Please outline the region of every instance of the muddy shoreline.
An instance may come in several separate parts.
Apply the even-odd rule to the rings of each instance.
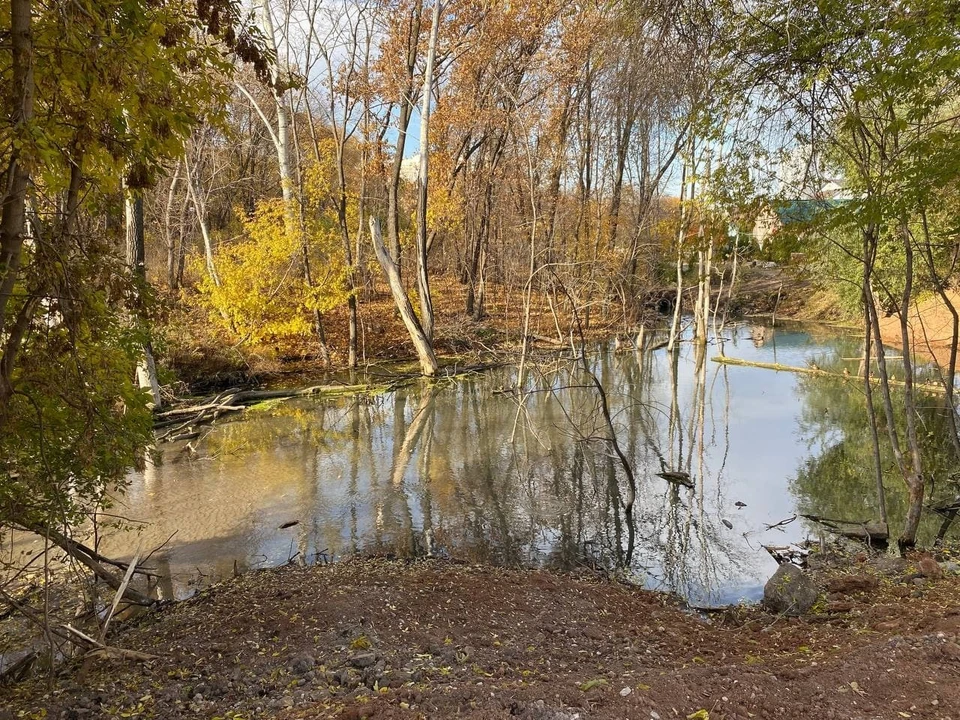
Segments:
[[[472,566],[436,561],[359,560],[311,568],[290,566],[246,574],[126,624],[111,635],[110,644],[158,656],[149,662],[97,659],[65,665],[50,685],[43,676],[0,690],[0,717],[311,718],[584,718],[949,718],[960,711],[960,577],[919,578],[909,561],[861,557],[821,557],[815,575],[823,594],[810,614],[797,618],[770,615],[759,607],[735,607],[709,616],[691,611],[670,595],[643,590],[590,572],[569,574]]]
[[[177,379],[176,394],[206,394],[234,387],[274,386],[331,377],[353,378],[366,372],[416,372],[418,367],[413,349],[388,295],[382,294],[363,305],[363,339],[358,370],[351,372],[345,361],[344,317],[334,310],[327,318],[327,335],[332,361],[324,364],[310,343],[295,348],[237,347],[229,339],[210,334],[210,325],[202,318],[179,318],[164,331],[168,353],[160,360]],[[446,368],[503,360],[508,362],[519,356],[523,329],[523,296],[505,288],[494,288],[485,316],[480,322],[464,315],[462,308],[464,289],[456,283],[445,283],[435,303],[436,317],[435,344],[439,362]],[[747,319],[760,323],[774,321],[813,322],[848,326],[829,299],[811,293],[811,284],[797,268],[744,268],[735,293],[731,297],[728,288],[714,287],[714,300],[728,320]],[[641,298],[628,323],[620,306],[585,314],[580,320],[585,339],[594,342],[627,337],[642,325],[648,330],[669,325],[672,305],[663,313],[658,301],[674,297],[675,291],[666,287],[652,289]],[[533,294],[530,328],[532,349],[547,351],[568,347],[569,337],[560,338],[556,329],[573,327],[575,318],[551,306],[545,296]],[[690,287],[684,294],[684,305],[694,302]]]

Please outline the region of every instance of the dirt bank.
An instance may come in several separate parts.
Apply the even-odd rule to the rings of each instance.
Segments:
[[[504,570],[428,562],[411,564],[372,560],[308,569],[291,567],[248,574],[141,619],[112,636],[111,643],[159,656],[146,663],[98,660],[64,669],[51,690],[42,679],[0,689],[0,717],[311,718],[535,718],[553,720],[580,718],[955,718],[960,717],[959,578],[914,581],[903,562],[856,570],[860,579],[823,598],[814,615],[799,619],[770,616],[757,609],[736,610],[706,618],[683,607],[669,597],[592,576],[562,576],[546,572]]]
[[[909,334],[913,350],[917,357],[933,360],[942,367],[947,367],[953,336],[953,316],[948,307],[938,295],[933,295],[913,304],[907,317]],[[902,339],[900,317],[896,314],[881,319],[880,328],[884,343],[891,347],[902,349]],[[946,293],[951,304],[960,309],[960,293],[951,290]]]
[[[166,317],[163,329],[165,353],[161,360],[175,375],[198,392],[288,374],[305,374],[346,368],[349,327],[346,308],[337,308],[324,316],[325,335],[331,355],[329,364],[323,362],[313,337],[254,346],[242,343],[214,323],[200,310],[185,311],[181,303]],[[465,314],[466,286],[447,276],[431,280],[435,320],[434,340],[437,353],[448,362],[476,362],[478,357],[499,353],[517,353],[523,337],[525,296],[522,289],[489,283],[484,318],[477,320]],[[361,367],[379,363],[415,360],[414,349],[389,293],[384,288],[365,297],[359,305],[358,352]],[[568,344],[570,329],[577,326],[568,300],[562,293],[553,298],[541,293],[532,293],[529,333],[542,348]],[[580,310],[579,321],[587,339],[609,338],[634,326],[634,321],[625,321],[622,303],[589,303],[590,310]],[[655,309],[645,314],[655,316]]]
[[[321,362],[314,340],[254,347],[237,341],[219,329],[200,311],[185,313],[182,309],[168,316],[164,328],[165,365],[197,392],[295,374],[308,374],[345,367],[347,342],[347,309],[337,308],[325,316],[325,333],[332,356],[329,366]],[[525,296],[522,289],[489,283],[484,317],[479,321],[465,315],[466,287],[448,276],[431,280],[436,317],[435,344],[438,354],[448,362],[476,362],[497,353],[515,358],[523,341]],[[641,288],[633,301],[581,297],[576,315],[567,296],[559,290],[553,298],[538,292],[532,293],[529,333],[536,345],[545,349],[568,346],[571,328],[580,327],[588,341],[635,334],[642,323],[649,328],[668,324],[676,289],[664,286]],[[743,267],[734,294],[715,280],[714,301],[729,318],[748,316],[826,321],[837,319],[828,302],[812,305],[810,284],[799,269]],[[385,290],[365,297],[359,307],[359,352],[361,365],[413,360],[413,348],[389,294]],[[687,285],[683,304],[690,312],[696,295],[696,287]]]

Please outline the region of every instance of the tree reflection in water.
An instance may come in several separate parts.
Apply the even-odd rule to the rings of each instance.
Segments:
[[[340,403],[290,402],[218,427],[206,438],[194,460],[172,447],[147,481],[136,477],[125,501],[127,515],[152,521],[145,529],[145,546],[179,530],[164,557],[181,584],[198,568],[211,577],[230,574],[234,568],[282,563],[292,555],[308,560],[374,553],[410,558],[429,554],[497,564],[603,568],[652,587],[673,590],[700,604],[756,597],[775,565],[760,546],[801,540],[812,529],[797,521],[781,532],[764,530],[798,510],[845,517],[871,517],[875,503],[861,385],[711,363],[717,344],[700,347],[685,341],[674,358],[663,349],[621,355],[596,347],[586,355],[587,371],[569,358],[545,357],[527,374],[521,413],[516,396],[504,390],[517,382],[516,369],[505,368],[484,374],[410,387],[380,397],[343,399]],[[859,355],[856,342],[811,337],[805,332],[766,329],[759,344],[755,327],[720,327],[725,353],[750,360],[831,368]],[[921,412],[931,445],[938,444],[941,411],[932,403]],[[902,490],[892,482],[887,487],[892,523],[902,511]],[[656,475],[666,469],[688,473],[694,488],[679,487]],[[953,462],[945,453],[935,497],[951,492],[945,481]],[[632,489],[611,440],[614,435],[637,485]],[[137,539],[115,537],[109,549],[120,555]],[[607,424],[592,374],[604,389],[611,422]],[[924,526],[929,535],[940,527],[935,517]],[[278,527],[291,519],[300,523],[283,531]],[[654,347],[661,338],[648,332],[648,343]]]

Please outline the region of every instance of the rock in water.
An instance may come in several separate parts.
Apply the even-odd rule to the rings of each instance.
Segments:
[[[818,596],[818,588],[804,573],[801,569],[792,564],[783,564],[764,586],[764,604],[769,611],[795,616],[801,615],[809,611],[816,601]]]

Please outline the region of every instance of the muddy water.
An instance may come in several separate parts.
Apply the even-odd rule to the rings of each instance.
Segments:
[[[577,363],[564,358],[538,365],[528,376],[522,400],[506,390],[518,381],[515,367],[359,400],[290,402],[254,411],[210,431],[194,452],[179,446],[164,448],[162,462],[135,476],[117,512],[143,523],[139,529],[111,535],[104,544],[106,552],[126,556],[171,539],[153,562],[172,579],[160,586],[161,595],[188,595],[194,587],[245,569],[275,565],[292,559],[321,562],[369,552],[409,557],[431,554],[481,562],[570,568],[581,566],[617,568],[649,587],[673,590],[700,604],[756,599],[776,565],[761,546],[801,541],[815,531],[800,518],[776,530],[766,528],[803,511],[874,517],[875,492],[869,466],[860,384],[813,380],[791,373],[721,365],[710,360],[720,353],[755,361],[856,369],[857,343],[808,331],[741,326],[729,327],[702,352],[686,341],[673,364],[664,348],[639,355],[593,347],[586,362],[604,388],[617,442],[633,471],[633,488],[613,445],[595,387]],[[693,488],[677,487],[656,475],[664,469],[689,473]],[[893,487],[890,504],[897,515],[899,487]]]

